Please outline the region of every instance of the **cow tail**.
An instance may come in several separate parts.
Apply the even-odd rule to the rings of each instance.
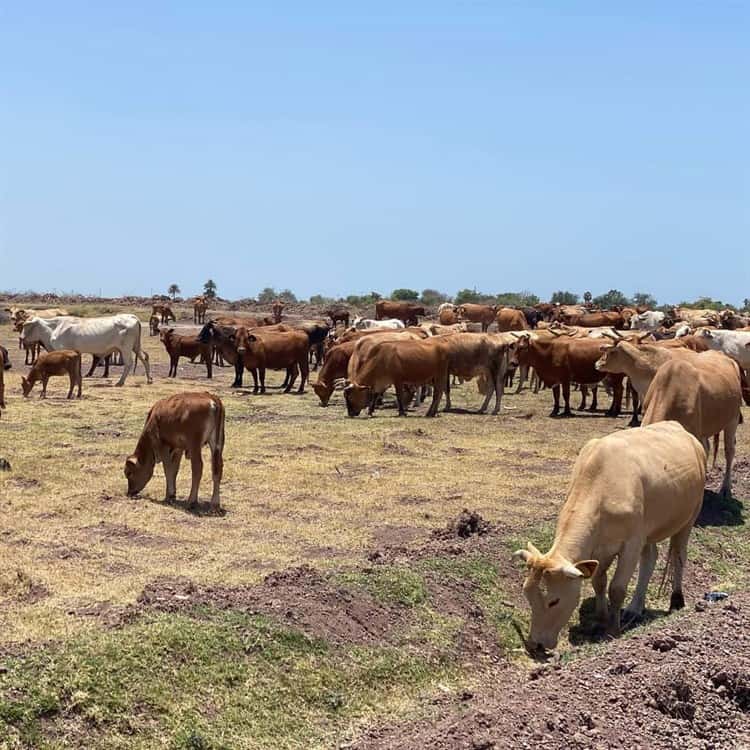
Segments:
[[[679,554],[679,552],[675,547],[673,538],[671,538],[667,555],[667,559],[658,590],[657,595],[662,596],[668,586],[671,587],[674,579],[675,559]]]
[[[223,470],[223,451],[225,436],[225,412],[223,404],[218,398],[213,401],[216,408],[216,412],[214,416],[215,422],[215,440],[212,452],[212,471],[214,474],[219,473]]]

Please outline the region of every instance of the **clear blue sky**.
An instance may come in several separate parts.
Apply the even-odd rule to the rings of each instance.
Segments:
[[[750,296],[750,5],[731,2],[493,2],[486,0],[403,2],[70,2],[0,4],[0,289],[72,290],[113,295],[162,291],[174,280],[189,295],[213,276],[223,297],[251,296],[267,285],[290,288],[301,296],[432,287],[453,293],[464,286],[486,291],[531,290],[544,297],[556,289],[650,291],[665,303],[704,294],[735,302]]]

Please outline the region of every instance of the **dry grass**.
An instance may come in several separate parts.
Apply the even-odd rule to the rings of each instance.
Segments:
[[[402,540],[423,537],[468,507],[513,532],[511,537],[537,540],[563,501],[572,463],[585,441],[625,427],[627,420],[584,415],[568,420],[549,420],[550,393],[507,395],[502,417],[456,413],[423,420],[424,407],[407,419],[398,419],[393,408],[377,411],[375,419],[347,419],[340,394],[323,410],[311,389],[303,396],[283,395],[275,387],[264,397],[230,389],[231,370],[217,368],[212,382],[205,380],[205,368],[182,361],[177,380],[166,379],[167,359],[157,338],[143,337],[157,376],[149,387],[141,370],[120,389],[101,377],[85,380],[82,401],[65,401],[66,385],[60,378],[51,380],[48,400],[24,399],[20,391],[23,356],[8,325],[0,327],[0,342],[10,349],[14,369],[6,374],[6,408],[0,421],[0,457],[10,460],[12,472],[0,472],[0,506],[3,520],[0,535],[0,649],[14,642],[62,640],[101,627],[96,618],[82,614],[88,607],[131,603],[156,576],[184,576],[200,582],[233,585],[258,581],[270,571],[308,562],[321,569],[344,568],[362,561],[367,551],[396,535]],[[139,499],[126,498],[122,463],[134,447],[148,409],[156,399],[187,389],[209,389],[224,399],[227,415],[223,516],[187,513],[181,505],[164,505],[161,468]],[[748,569],[748,534],[740,527],[701,530],[696,554],[710,567],[717,548],[738,550],[731,562]],[[455,389],[454,407],[474,411],[481,401],[472,384]],[[720,583],[744,583],[724,559],[718,570]],[[187,497],[190,478],[189,465],[182,465],[177,497]],[[750,445],[746,429],[739,430],[738,457],[747,456]],[[205,472],[201,498],[210,495],[210,476]],[[271,385],[279,385],[281,373],[272,373]]]

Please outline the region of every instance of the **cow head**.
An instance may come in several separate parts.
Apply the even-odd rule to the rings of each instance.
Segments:
[[[21,380],[23,395],[24,397],[28,397],[33,387],[33,383],[26,377],[22,376]]]
[[[344,395],[347,407],[347,412],[350,417],[355,417],[359,415],[362,410],[368,404],[370,396],[370,389],[366,386],[359,385],[354,383],[350,383],[344,387]]]
[[[510,334],[515,340],[515,344],[508,348],[510,352],[509,361],[509,366],[516,369],[520,364],[525,364],[527,360],[531,337],[528,333],[517,333],[511,330]]]
[[[322,407],[327,407],[329,401],[334,389],[334,385],[326,382],[318,380],[312,387],[319,399]]]
[[[527,566],[527,574],[523,587],[524,594],[531,608],[531,624],[530,635],[525,644],[528,651],[532,654],[546,649],[554,649],[557,644],[560,632],[572,615],[580,600],[582,581],[594,575],[599,563],[593,559],[575,562],[568,560],[558,553],[541,554],[530,542],[526,549],[518,550],[513,556],[523,559]]]
[[[128,483],[128,487],[127,492],[128,496],[133,496],[139,493],[146,485],[150,480],[153,475],[155,464],[153,453],[149,453],[148,458],[140,458],[134,454],[127,458],[124,468],[124,473]]]
[[[252,348],[253,344],[258,341],[257,337],[254,335],[249,333],[245,327],[239,327],[236,332],[236,340],[237,352],[241,355],[245,353],[248,349]]]

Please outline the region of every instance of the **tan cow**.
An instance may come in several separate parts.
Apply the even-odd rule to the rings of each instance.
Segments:
[[[156,463],[163,462],[166,481],[165,501],[170,502],[176,498],[176,480],[183,453],[191,460],[192,484],[187,506],[193,508],[198,500],[198,492],[203,470],[201,452],[203,445],[209,445],[211,455],[213,488],[211,507],[217,511],[220,506],[220,485],[223,469],[223,453],[225,434],[225,411],[221,400],[216,396],[207,392],[183,392],[157,401],[149,411],[143,431],[138,441],[135,451],[125,462],[124,472],[128,482],[128,495],[132,496],[140,492],[152,478]]]
[[[208,307],[206,297],[200,296],[195,298],[193,303],[194,319],[194,324],[205,324],[205,319]]]
[[[495,322],[495,318],[498,308],[494,306],[482,304],[466,303],[458,307],[458,314],[459,322],[467,321],[481,324],[482,328],[482,332],[486,332],[491,324]]]
[[[37,381],[41,381],[43,387],[39,398],[46,398],[48,379],[53,376],[69,375],[69,390],[67,398],[72,399],[74,389],[77,385],[77,397],[81,399],[82,387],[81,354],[73,350],[58,350],[46,353],[41,353],[27,375],[22,378],[22,389],[24,397],[28,397]]]
[[[531,544],[514,554],[526,561],[528,571],[523,590],[532,610],[530,637],[525,645],[532,652],[556,647],[560,632],[579,603],[582,580],[590,578],[596,595],[596,615],[612,636],[620,634],[620,610],[624,601],[628,584],[640,562],[638,580],[634,596],[625,613],[627,618],[639,618],[643,612],[648,584],[656,564],[658,542],[670,538],[668,560],[672,575],[670,610],[683,608],[682,580],[690,532],[701,507],[704,487],[706,454],[699,441],[676,422],[671,421],[590,440],[582,449],[575,464],[570,489],[558,518],[554,541],[549,551],[543,555]],[[609,587],[609,603],[607,599],[607,572],[616,556],[617,566]]]
[[[711,351],[695,356],[692,360],[674,359],[659,367],[644,398],[644,426],[663,421],[673,420],[678,422],[693,435],[701,440],[708,455],[708,439],[723,431],[724,437],[726,467],[720,493],[724,497],[731,496],[732,468],[735,452],[736,432],[741,416],[742,393],[739,367],[735,361],[721,353]]]
[[[500,332],[530,330],[526,317],[522,311],[511,308],[501,308],[497,313],[496,317],[497,329]]]
[[[273,302],[272,307],[273,321],[277,324],[281,323],[282,319],[282,314],[285,304],[279,299],[277,299]]]

